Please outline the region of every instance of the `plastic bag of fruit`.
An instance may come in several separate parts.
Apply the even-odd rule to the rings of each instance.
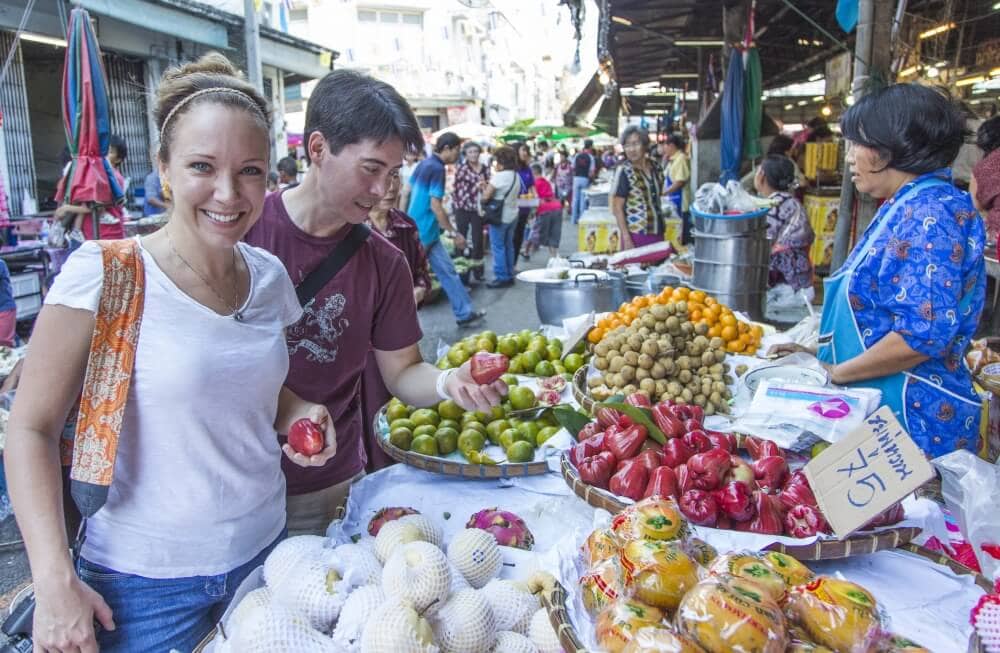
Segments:
[[[793,588],[790,592],[785,604],[786,614],[790,622],[804,631],[812,641],[839,653],[865,653],[875,650],[886,636],[882,616],[872,594],[861,586],[851,582],[827,576],[822,576],[809,583]]]
[[[760,585],[737,577],[721,574],[704,579],[685,595],[677,611],[675,619],[678,631],[691,639],[709,653],[721,653],[733,651],[744,653],[784,653],[787,642],[787,630],[784,616],[778,604]]]

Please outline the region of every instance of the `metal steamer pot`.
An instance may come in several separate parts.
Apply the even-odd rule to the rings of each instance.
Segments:
[[[606,312],[615,310],[619,305],[626,301],[625,282],[624,275],[609,272],[605,278],[597,273],[584,272],[579,274],[573,279],[557,282],[539,283],[535,284],[535,294],[536,310],[542,324],[561,325],[564,319],[581,315],[591,312]]]

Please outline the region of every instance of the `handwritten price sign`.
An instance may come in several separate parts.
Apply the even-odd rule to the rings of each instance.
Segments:
[[[863,424],[842,440],[828,448],[803,468],[821,508],[837,537],[845,537],[918,488],[933,477],[934,472],[923,453],[900,424],[889,407],[884,407],[867,418]]]

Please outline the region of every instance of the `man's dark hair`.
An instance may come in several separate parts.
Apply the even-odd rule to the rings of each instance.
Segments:
[[[584,140],[583,145],[584,149],[589,149],[593,148],[593,140],[588,138]]]
[[[865,95],[855,104],[847,110],[841,119],[841,129],[846,139],[876,150],[885,162],[885,167],[914,174],[924,174],[949,166],[956,156],[966,137],[965,118],[958,106],[940,90],[916,84],[896,84]]]
[[[445,149],[450,148],[455,148],[461,146],[462,140],[455,132],[446,132],[437,137],[434,147],[434,152],[441,152]]]
[[[548,144],[547,142],[543,140],[539,140],[536,145],[537,145],[537,148],[542,149],[546,149],[548,148]]]
[[[985,156],[1000,148],[1000,116],[995,116],[984,121],[977,130],[976,139],[976,143],[983,151]]]
[[[307,105],[304,135],[306,143],[313,132],[319,131],[327,142],[332,153],[337,155],[344,147],[369,139],[381,144],[397,137],[407,151],[423,149],[424,140],[417,120],[407,102],[391,85],[358,72],[342,69],[333,71],[320,80],[311,94]],[[307,146],[306,155],[309,161],[309,152]]]
[[[792,147],[794,143],[792,138],[784,134],[779,134],[774,137],[769,146],[767,152],[768,155],[772,154],[785,155]]]
[[[279,173],[283,174],[287,177],[294,179],[298,175],[298,170],[296,162],[292,157],[284,157],[278,161],[277,166],[276,166]]]
[[[111,148],[115,148],[118,154],[118,158],[123,162],[127,157],[128,149],[126,143],[122,137],[118,135],[112,135],[109,140],[109,154]]]
[[[679,150],[684,150],[685,146],[685,142],[682,136],[675,133],[671,133],[666,137],[666,142],[672,145]]]

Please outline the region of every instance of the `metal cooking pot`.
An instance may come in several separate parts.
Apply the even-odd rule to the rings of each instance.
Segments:
[[[605,312],[614,310],[626,300],[623,276],[610,274],[605,278],[601,278],[597,273],[581,273],[571,280],[553,283],[539,283],[535,285],[536,310],[542,324],[561,325],[564,319],[592,312]]]

